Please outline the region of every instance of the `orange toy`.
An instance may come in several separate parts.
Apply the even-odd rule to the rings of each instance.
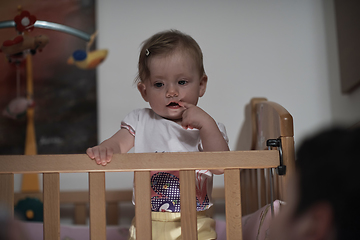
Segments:
[[[41,51],[48,43],[49,42],[49,38],[45,35],[41,35],[33,37],[25,35],[20,35],[18,36],[12,40],[8,40],[4,41],[0,49],[3,52],[8,56],[19,54],[20,54],[27,50],[30,50],[33,55],[37,50]]]

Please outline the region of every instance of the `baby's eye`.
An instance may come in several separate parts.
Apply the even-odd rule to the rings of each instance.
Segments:
[[[184,85],[188,82],[185,80],[181,80],[177,82],[179,83],[177,84],[182,85]]]
[[[156,82],[155,84],[154,82],[154,87],[159,88],[161,88],[164,84],[160,82]]]

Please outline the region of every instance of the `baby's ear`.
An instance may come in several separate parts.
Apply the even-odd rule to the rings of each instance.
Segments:
[[[146,87],[144,83],[143,82],[139,82],[137,85],[137,87],[139,91],[141,94],[141,95],[146,102],[148,102]]]
[[[199,96],[201,97],[205,94],[207,85],[208,78],[206,74],[205,74],[201,77],[200,82],[200,87]]]

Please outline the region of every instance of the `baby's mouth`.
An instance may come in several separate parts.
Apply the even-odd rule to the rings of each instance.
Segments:
[[[166,106],[172,108],[177,108],[181,106],[176,102],[171,102]]]

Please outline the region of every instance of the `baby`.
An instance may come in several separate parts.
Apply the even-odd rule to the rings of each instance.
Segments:
[[[118,153],[127,153],[133,146],[136,153],[145,152],[185,152],[208,151],[229,151],[227,134],[224,125],[218,123],[207,113],[197,106],[199,98],[205,94],[208,78],[204,71],[202,51],[197,43],[192,37],[176,30],[171,30],[155,34],[143,43],[139,58],[138,68],[137,87],[144,100],[149,103],[151,108],[139,109],[130,112],[121,123],[121,129],[111,137],[97,146],[87,149],[87,153],[90,158],[95,160],[97,164],[105,165],[110,162],[113,154]],[[177,239],[181,236],[179,171],[166,172],[152,171],[151,176],[151,196],[153,239]],[[208,217],[207,210],[212,206],[211,197],[213,174],[222,174],[224,170],[196,170],[196,186],[198,221],[198,239],[216,239],[215,224],[214,220]],[[135,225],[133,220],[133,225],[130,229],[130,239],[135,239]]]

